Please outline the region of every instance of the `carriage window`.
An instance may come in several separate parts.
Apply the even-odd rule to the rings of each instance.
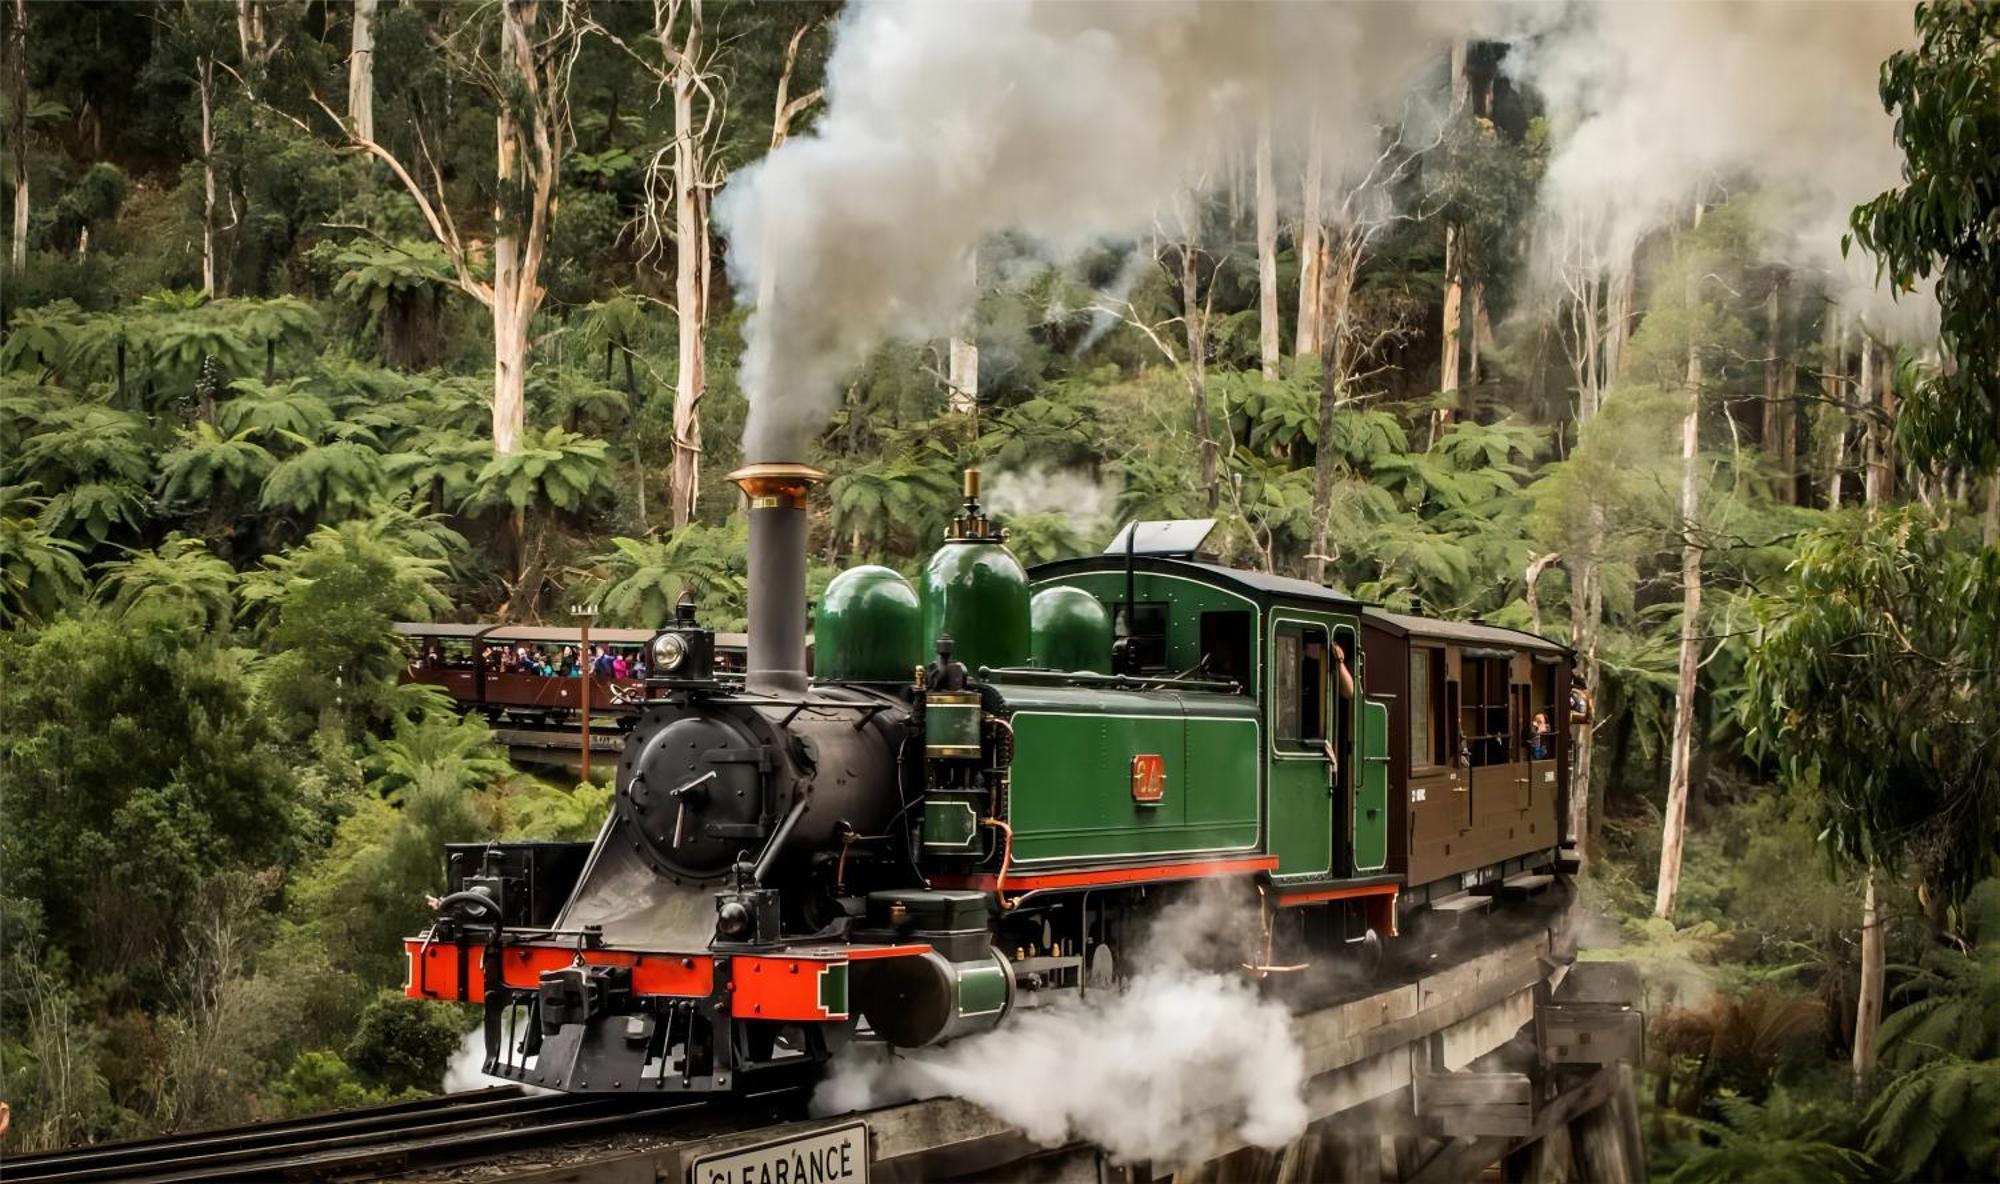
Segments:
[[[1471,767],[1506,764],[1512,759],[1513,733],[1508,660],[1504,655],[1467,653],[1463,659],[1463,696],[1460,725],[1462,745]]]
[[[1275,632],[1273,667],[1273,724],[1278,745],[1296,750],[1318,751],[1326,737],[1326,716],[1328,657],[1327,635],[1323,628],[1281,624]]]
[[[1443,690],[1441,652],[1417,647],[1411,651],[1410,714],[1411,765],[1416,768],[1444,765]]]
[[[1247,689],[1251,686],[1251,617],[1247,611],[1207,611],[1199,617],[1199,641],[1204,672],[1207,677],[1232,681]]]

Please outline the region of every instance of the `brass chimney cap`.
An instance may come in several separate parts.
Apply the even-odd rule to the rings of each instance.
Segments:
[[[825,480],[826,473],[810,466],[789,462],[767,462],[745,466],[727,475],[727,479],[736,484],[743,490],[751,508],[791,507],[803,508],[810,487]]]

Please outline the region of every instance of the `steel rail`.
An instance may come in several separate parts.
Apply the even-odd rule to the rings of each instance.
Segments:
[[[449,1097],[310,1118],[16,1158],[0,1161],[0,1181],[40,1184],[178,1184],[195,1181],[257,1181],[374,1178],[382,1173],[462,1160],[524,1144],[536,1144],[655,1122],[664,1116],[754,1106],[799,1095],[795,1086],[787,1085],[727,1100],[596,1095],[523,1096],[514,1087],[479,1092],[488,1096],[467,1101]]]

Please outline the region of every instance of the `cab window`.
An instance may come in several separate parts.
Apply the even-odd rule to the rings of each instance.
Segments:
[[[1274,633],[1273,679],[1273,728],[1278,747],[1299,751],[1318,751],[1327,737],[1327,678],[1329,670],[1329,650],[1326,631],[1320,627],[1281,623]]]

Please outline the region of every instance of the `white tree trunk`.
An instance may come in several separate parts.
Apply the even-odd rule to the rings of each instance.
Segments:
[[[538,28],[539,0],[501,0],[500,65],[516,78],[520,91],[501,100],[496,121],[496,177],[491,304],[495,347],[495,384],[492,417],[495,452],[506,455],[519,451],[525,429],[525,384],[533,319],[541,304],[540,267],[552,211],[564,127],[563,95],[547,88],[561,83],[544,78],[538,69],[537,40],[548,31]]]
[[[1260,121],[1256,153],[1256,222],[1259,280],[1260,355],[1262,374],[1266,380],[1275,381],[1279,376],[1279,360],[1281,355],[1277,269],[1277,203],[1273,173],[1272,148],[1272,113],[1267,96]]]
[[[348,71],[347,109],[352,132],[357,139],[374,139],[373,98],[374,18],[378,0],[354,0],[353,20]]]
[[[1310,127],[1298,242],[1300,281],[1294,353],[1300,357],[1317,356],[1320,351],[1321,301],[1324,261],[1321,218],[1323,150],[1318,134],[1318,121],[1315,113]]]
[[[1880,912],[1878,885],[1881,874],[1871,866],[1867,874],[1861,930],[1861,961],[1852,1062],[1856,1097],[1862,1097],[1867,1090],[1876,1066],[1876,1044],[1883,1011],[1883,995],[1885,984],[1885,958],[1883,924]]]
[[[211,297],[216,294],[215,216],[216,198],[216,179],[213,151],[212,101],[214,62],[212,57],[202,56],[197,63],[200,110],[200,147],[203,164],[204,194],[202,224],[202,240],[203,292]]]
[[[1456,225],[1447,222],[1445,229],[1445,286],[1443,298],[1439,391],[1446,395],[1454,395],[1460,389],[1460,338],[1463,319],[1462,234]],[[1445,409],[1442,416],[1448,423],[1452,411]],[[1449,408],[1450,404],[1441,402],[1441,408]]]
[[[1654,916],[1671,918],[1680,879],[1685,832],[1685,821],[1692,776],[1695,699],[1699,663],[1703,546],[1697,533],[1699,493],[1698,450],[1702,376],[1699,342],[1690,339],[1687,366],[1688,403],[1682,426],[1682,454],[1680,526],[1683,536],[1682,559],[1683,601],[1667,802],[1663,823],[1662,848]],[[1695,301],[1696,280],[1689,280],[1689,305]],[[1695,225],[1699,226],[1702,208],[1696,204]]]
[[[505,103],[496,122],[498,195],[494,215],[492,317],[495,365],[492,428],[495,452],[504,455],[519,451],[525,427],[525,377],[528,349],[528,327],[524,322],[520,297],[525,287],[517,218],[506,208],[509,192],[516,184],[520,165],[515,120]]]
[[[670,491],[672,523],[677,529],[692,520],[698,496],[701,443],[700,405],[705,392],[705,337],[708,230],[702,207],[702,188],[706,179],[705,146],[697,128],[696,105],[700,98],[703,15],[699,0],[689,5],[689,24],[683,41],[673,46],[674,29],[664,22],[657,33],[671,63],[675,129],[672,189],[676,231],[675,270],[677,329],[677,366],[673,420],[674,438]]]
[[[950,388],[949,405],[955,414],[970,415],[976,412],[979,389],[979,356],[977,344],[967,337],[955,336],[948,342],[948,383]]]
[[[1472,330],[1468,340],[1467,382],[1475,389],[1482,381],[1482,352],[1495,349],[1496,340],[1484,294],[1484,280],[1474,278],[1467,286],[1467,295],[1470,308]]]
[[[1621,372],[1625,348],[1630,335],[1635,296],[1634,265],[1628,259],[1610,279],[1608,297],[1609,307],[1605,321],[1603,381],[1606,385],[1615,384]]]
[[[1217,482],[1219,463],[1217,442],[1214,438],[1206,389],[1207,323],[1204,307],[1198,299],[1197,257],[1200,213],[1197,199],[1189,197],[1186,238],[1182,246],[1180,280],[1188,359],[1186,376],[1194,411],[1199,452],[1200,478],[1209,510],[1214,511],[1220,497]]]
[[[262,8],[259,0],[236,0],[238,26],[241,60],[246,67],[262,63],[266,56],[265,35]]]
[[[27,51],[27,0],[14,0],[11,26],[9,30],[9,86],[11,158],[13,189],[11,264],[17,270],[25,265],[30,213],[30,194],[28,128],[29,97]]]
[[[948,406],[954,414],[970,416],[977,412],[979,389],[979,353],[970,322],[975,314],[967,312],[967,324],[961,327],[960,333],[949,338],[947,360]],[[974,293],[975,305],[978,291],[977,250],[968,255],[966,263],[969,285]]]

